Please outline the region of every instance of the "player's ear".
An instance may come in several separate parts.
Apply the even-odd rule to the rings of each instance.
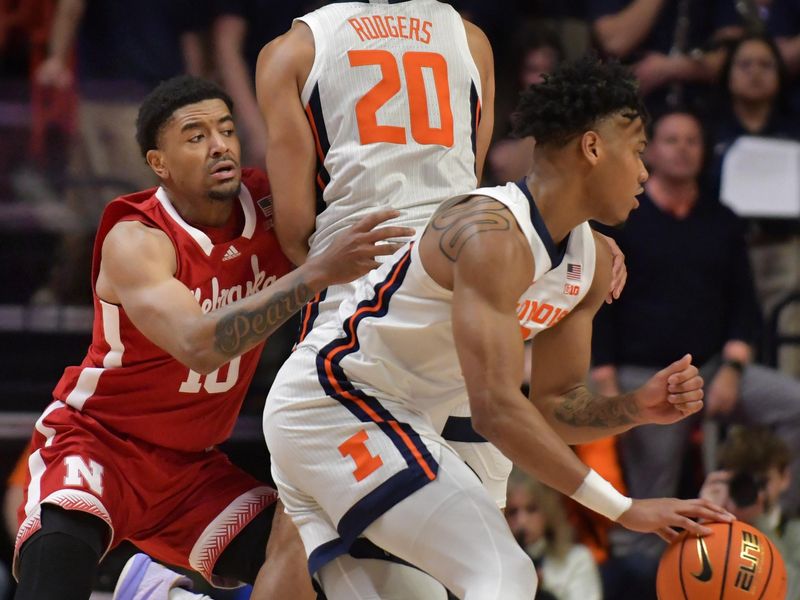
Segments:
[[[590,130],[583,134],[580,141],[580,149],[583,156],[593,167],[600,158],[602,142],[598,133]]]
[[[168,177],[168,170],[165,163],[164,153],[157,149],[150,149],[146,155],[146,162],[159,178],[164,179]]]

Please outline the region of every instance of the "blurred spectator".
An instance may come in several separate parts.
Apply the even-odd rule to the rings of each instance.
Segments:
[[[719,451],[719,466],[721,470],[709,474],[701,491],[701,497],[709,499],[735,514],[738,519],[755,526],[769,536],[781,554],[786,565],[788,578],[787,598],[800,598],[800,519],[787,517],[779,502],[789,486],[791,475],[788,466],[791,459],[789,449],[783,441],[766,428],[734,428]]]
[[[90,295],[85,275],[89,258],[90,238],[102,209],[115,196],[156,184],[135,143],[135,121],[140,100],[159,82],[187,70],[196,74],[203,68],[199,31],[208,23],[203,3],[186,0],[139,0],[133,3],[122,0],[59,0],[51,30],[48,57],[34,74],[38,84],[58,90],[77,84],[79,95],[79,143],[70,147],[66,198],[74,217],[61,222],[66,234],[55,260],[49,283],[34,296],[34,303],[89,303]],[[77,50],[77,63],[74,67],[72,58],[75,46]]]
[[[555,31],[540,24],[530,23],[523,26],[518,32],[515,40],[513,54],[515,58],[513,75],[505,79],[512,84],[504,86],[499,82],[495,106],[495,134],[498,139],[492,146],[488,155],[489,175],[494,182],[501,183],[518,180],[530,172],[533,158],[534,138],[517,139],[508,136],[511,126],[511,114],[517,103],[520,92],[541,82],[544,76],[555,68],[564,58],[564,49]]]
[[[539,573],[541,590],[550,593],[557,600],[600,600],[602,596],[599,572],[589,549],[575,542],[572,528],[568,520],[561,498],[557,492],[519,472],[515,471],[509,480],[505,515],[514,536],[534,562]]]
[[[631,497],[644,498],[671,496],[677,494],[683,457],[692,430],[703,416],[773,426],[793,451],[792,472],[800,471],[800,381],[752,363],[752,346],[761,324],[741,224],[734,214],[714,198],[702,196],[698,178],[703,157],[702,132],[699,121],[688,113],[673,112],[656,121],[647,157],[652,171],[640,205],[623,228],[613,235],[628,258],[628,282],[620,300],[602,308],[595,320],[592,377],[602,394],[616,394],[637,388],[661,366],[690,351],[706,382],[706,411],[669,426],[644,426],[621,436],[622,463]],[[657,557],[662,549],[656,536],[643,537],[621,533],[615,543],[621,553],[642,552]],[[796,509],[800,498],[796,486],[784,498],[787,509]]]
[[[727,150],[741,135],[753,135],[797,139],[800,129],[788,113],[787,94],[787,72],[775,42],[765,34],[748,34],[733,42],[721,71],[720,88],[721,101],[712,115],[711,143],[712,153],[709,173],[711,186],[710,193],[715,195],[719,192],[722,164]]]
[[[213,28],[213,43],[216,62],[223,86],[233,99],[243,142],[244,164],[263,168],[265,164],[265,154],[266,132],[256,99],[254,85],[255,67],[259,52],[264,45],[290,28],[294,18],[303,14],[313,2],[309,0],[284,0],[280,2],[273,0],[215,0],[216,4]]]
[[[737,139],[745,135],[800,140],[800,126],[789,108],[786,69],[775,42],[766,35],[749,34],[736,41],[732,46],[722,71],[720,92],[721,104],[709,120],[712,124],[712,154],[709,167],[709,192],[713,197],[719,194],[722,169],[728,151]],[[800,239],[797,234],[796,225],[789,221],[760,221],[751,249],[756,286],[761,303],[768,311],[788,293],[800,285]],[[784,325],[800,330],[800,314],[787,313]],[[800,375],[800,362],[795,354],[795,375]]]
[[[721,59],[719,53],[705,53],[704,49],[716,30],[728,24],[721,19],[714,2],[707,0],[594,0],[588,3],[587,11],[597,45],[605,54],[616,57],[631,64],[640,82],[642,91],[652,106],[661,108],[664,104],[674,106],[684,101],[684,85],[688,82],[710,83]]]

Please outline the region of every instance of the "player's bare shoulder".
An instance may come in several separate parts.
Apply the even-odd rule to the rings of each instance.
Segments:
[[[494,67],[493,54],[490,42],[488,38],[481,28],[466,19],[462,19],[467,38],[469,48],[475,62],[484,80],[489,74],[493,73]]]
[[[460,263],[463,268],[468,262],[471,268],[482,269],[488,267],[503,269],[511,265],[532,273],[532,256],[526,240],[509,208],[503,203],[492,197],[476,195],[464,197],[456,197],[441,204],[432,217],[427,229],[420,242],[420,253],[426,269],[433,279],[445,288],[452,289],[455,269],[454,265]]]
[[[139,281],[149,276],[171,276],[177,271],[177,259],[172,242],[164,231],[134,220],[118,222],[111,228],[103,241],[99,274],[95,285],[99,297],[108,302],[119,303],[118,295],[115,290],[119,286],[135,285]]]
[[[309,26],[301,21],[295,21],[291,28],[285,33],[275,38],[264,46],[260,52],[257,60],[256,75],[257,84],[269,85],[273,82],[277,73],[293,74],[298,81],[298,85],[307,78],[315,59],[315,47],[314,36]]]
[[[457,198],[446,201],[437,209],[430,222],[429,231],[434,238],[438,238],[438,245],[442,255],[452,262],[457,261],[464,247],[473,237],[489,231],[511,231],[514,218],[506,205],[496,199],[485,196],[472,196],[465,198]]]

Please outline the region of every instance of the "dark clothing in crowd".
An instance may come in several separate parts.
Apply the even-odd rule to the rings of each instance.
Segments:
[[[710,152],[708,168],[708,192],[711,197],[719,197],[723,162],[726,154],[735,141],[742,136],[752,135],[782,139],[800,140],[800,126],[795,118],[790,117],[787,113],[776,110],[770,117],[764,128],[757,132],[750,132],[746,130],[730,108],[726,108],[719,112],[717,117],[709,119],[711,123],[709,144]]]
[[[115,98],[130,101],[131,97],[141,98],[162,81],[184,72],[183,57],[180,38],[184,32],[201,30],[208,23],[198,19],[203,12],[199,7],[204,3],[189,0],[88,0],[78,35],[78,75],[83,97]]]
[[[642,195],[640,208],[632,213],[628,223],[618,230],[609,232],[624,250],[628,269],[626,289],[618,301],[603,307],[596,317],[593,338],[593,364],[631,364],[661,368],[689,352],[693,354],[693,363],[702,365],[718,353],[726,342],[732,339],[754,342],[760,326],[760,313],[753,284],[741,221],[726,207],[715,201],[701,199],[687,218],[680,220],[661,211],[647,195]]]

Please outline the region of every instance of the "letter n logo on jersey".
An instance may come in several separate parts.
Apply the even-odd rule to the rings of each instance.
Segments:
[[[93,460],[89,460],[88,466],[81,456],[69,456],[64,459],[67,474],[64,478],[64,485],[75,487],[88,487],[98,495],[103,495],[103,477],[104,467]]]

